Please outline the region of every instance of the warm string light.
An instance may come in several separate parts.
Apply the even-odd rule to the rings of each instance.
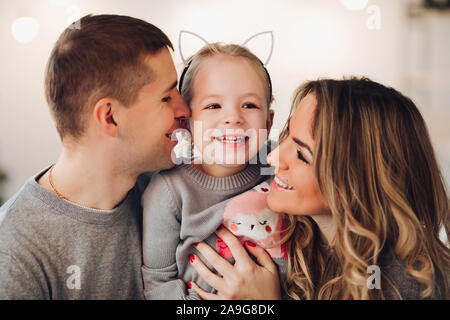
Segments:
[[[20,16],[12,22],[11,27],[11,31],[14,39],[20,43],[25,44],[29,43],[34,40],[37,36],[39,32],[39,28],[40,24],[38,20],[32,16],[24,15],[25,16]],[[67,21],[67,25],[71,28],[78,28],[79,26],[75,25],[74,21],[77,21],[81,16],[81,8],[74,4],[72,0],[51,0],[51,3],[55,6],[57,6],[65,8],[65,15],[68,15]]]
[[[340,0],[341,4],[348,9],[354,11],[358,11],[363,9],[367,6],[368,2],[368,0]]]
[[[30,42],[35,39],[38,34],[39,30],[39,24],[38,20],[32,17],[21,17],[14,20],[11,26],[11,30],[14,38],[20,43],[25,44]]]

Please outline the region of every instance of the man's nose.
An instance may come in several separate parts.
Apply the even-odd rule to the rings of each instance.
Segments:
[[[177,98],[174,104],[174,114],[176,119],[187,119],[191,117],[191,111],[186,102],[178,91],[177,92]]]

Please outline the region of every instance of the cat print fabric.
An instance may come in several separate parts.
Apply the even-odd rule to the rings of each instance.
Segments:
[[[267,196],[270,190],[270,184],[266,181],[250,190],[232,198],[227,204],[225,208],[223,225],[243,242],[247,240],[251,241],[266,249],[272,258],[281,258],[287,261],[287,256],[285,248],[285,244],[274,246],[281,240],[285,226],[284,214],[275,212],[270,209],[267,204]],[[216,245],[219,252],[224,258],[232,258],[231,252],[224,242],[219,238]]]

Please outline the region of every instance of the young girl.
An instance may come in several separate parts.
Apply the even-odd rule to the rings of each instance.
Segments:
[[[254,158],[265,142],[273,121],[273,113],[270,109],[272,98],[270,78],[261,61],[246,48],[236,45],[209,44],[191,58],[180,80],[180,92],[192,110],[192,116],[190,124],[194,146],[200,151],[201,159],[154,175],[142,197],[143,213],[143,274],[146,299],[199,299],[198,295],[188,287],[193,281],[205,291],[214,292],[213,288],[200,278],[189,262],[194,259],[195,243],[204,241],[226,258],[233,261],[230,249],[213,233],[222,223],[243,240],[249,239],[265,247],[278,264],[280,274],[286,273],[284,247],[274,247],[279,243],[284,217],[267,208],[266,198],[269,190],[269,184],[260,184],[266,177],[261,174],[261,164],[252,164]],[[238,195],[231,200],[224,201]]]

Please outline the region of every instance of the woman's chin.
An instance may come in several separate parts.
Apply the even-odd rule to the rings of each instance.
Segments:
[[[270,209],[276,212],[281,212],[285,213],[286,209],[284,204],[285,202],[284,201],[280,201],[279,197],[276,196],[273,191],[270,191],[267,197],[267,203]]]
[[[267,197],[267,203],[270,209],[276,212],[289,214],[292,215],[303,215],[305,214],[300,212],[298,207],[292,205],[292,203],[295,203],[295,199],[288,199],[290,198],[285,196],[289,194],[290,193],[285,193],[280,195],[280,192],[277,192],[272,189],[269,193]]]

